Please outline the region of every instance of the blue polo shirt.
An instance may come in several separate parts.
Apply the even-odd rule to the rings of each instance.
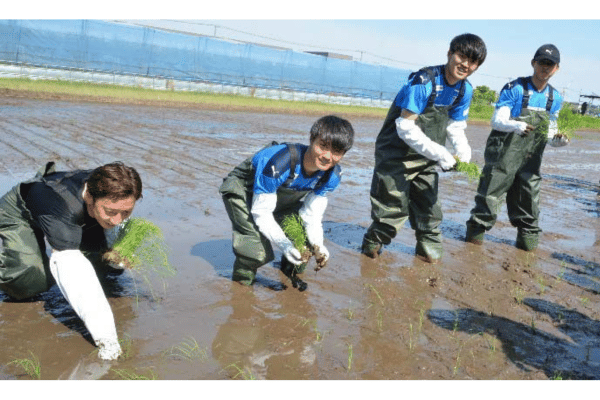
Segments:
[[[435,84],[437,92],[433,105],[440,106],[447,106],[452,104],[460,92],[461,85],[465,85],[464,97],[457,104],[449,110],[449,117],[454,120],[459,121],[467,120],[473,92],[472,86],[467,80],[458,82],[454,85],[449,85],[444,74],[444,65],[439,66],[431,67],[435,74],[434,82],[431,81],[428,74],[422,71],[417,72],[402,88],[397,95],[395,99],[395,103],[397,107],[408,110],[416,114],[422,114],[427,105],[429,97],[432,92],[433,84]]]
[[[290,163],[291,157],[289,149],[286,144],[278,144],[264,149],[255,154],[251,161],[255,171],[255,176],[253,190],[255,194],[276,193],[279,188],[284,184],[290,175]],[[318,195],[323,195],[334,190],[339,185],[341,178],[341,167],[338,165],[334,166],[332,172],[327,175],[327,171],[318,171],[308,177],[302,166],[302,161],[307,150],[308,146],[300,144],[293,144],[298,151],[298,161],[295,167],[295,177],[288,187],[290,189],[300,191],[313,191]],[[317,186],[320,181],[322,182]]]
[[[524,91],[522,80],[517,79],[505,85],[500,93],[496,108],[507,106],[511,109],[511,118],[520,117]],[[526,84],[529,95],[528,109],[536,111],[545,111],[547,102],[551,87],[548,84],[540,93],[528,78]],[[556,120],[562,104],[563,99],[559,92],[553,88],[553,103],[550,111],[551,119]]]

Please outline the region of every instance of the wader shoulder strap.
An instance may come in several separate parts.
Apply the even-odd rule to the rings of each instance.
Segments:
[[[462,99],[464,96],[464,95],[466,88],[466,80],[462,80],[461,82],[461,86],[459,89],[459,93],[452,104],[452,107],[456,106]]]
[[[529,101],[529,93],[528,84],[530,80],[529,77],[520,77],[522,78],[518,78],[519,82],[523,88],[523,96],[521,106],[521,110],[520,115],[522,114],[525,109],[527,109],[527,108]]]
[[[529,101],[529,94],[528,85],[531,81],[530,76],[525,78],[518,78],[523,88],[523,98],[521,108],[521,113],[527,108]],[[548,83],[549,94],[547,100],[546,106],[546,110],[549,114],[552,107],[554,98],[553,94],[555,89]]]
[[[546,105],[546,110],[549,114],[551,111],[551,109],[553,104],[554,96],[553,98],[554,88],[549,84],[548,83],[549,93]]]
[[[285,187],[289,187],[295,178],[296,176],[295,170],[299,160],[299,153],[295,144],[285,143],[289,151],[290,155],[290,173],[288,177],[282,186]]]

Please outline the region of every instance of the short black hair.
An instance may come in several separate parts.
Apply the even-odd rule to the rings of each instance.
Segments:
[[[314,123],[310,131],[310,143],[312,143],[318,139],[324,142],[326,146],[330,146],[333,151],[345,153],[353,146],[354,131],[350,122],[337,116],[329,115],[321,118]]]
[[[485,43],[479,36],[467,33],[456,36],[450,43],[450,53],[460,52],[466,55],[471,61],[476,62],[479,66],[482,65],[485,60],[487,55],[487,51]]]

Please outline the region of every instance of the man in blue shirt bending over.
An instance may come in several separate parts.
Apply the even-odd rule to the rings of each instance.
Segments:
[[[299,251],[285,234],[279,224],[287,214],[298,213],[305,228],[309,246],[319,250],[317,261],[322,267],[330,256],[323,242],[322,218],[327,205],[327,194],[336,189],[340,182],[341,170],[339,163],[346,152],[352,147],[354,132],[350,122],[335,116],[324,116],[314,123],[310,131],[310,145],[286,143],[282,144],[274,143],[262,149],[235,168],[225,179],[219,190],[233,227],[233,248],[236,258],[233,268],[232,280],[247,285],[254,284],[258,268],[274,259],[272,243],[283,252],[281,269],[302,292],[308,286],[295,275],[304,271],[305,264]]]

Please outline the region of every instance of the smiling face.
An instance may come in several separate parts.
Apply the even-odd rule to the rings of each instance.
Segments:
[[[445,75],[447,82],[451,85],[455,85],[458,81],[466,79],[478,69],[479,65],[476,61],[472,60],[462,52],[457,51],[453,53],[448,51],[448,62],[445,67]]]
[[[87,209],[89,215],[95,219],[103,229],[110,229],[121,223],[131,215],[136,202],[135,198],[132,196],[117,200],[114,200],[106,197],[95,200],[86,192],[84,194],[84,199]]]
[[[310,145],[304,157],[303,164],[305,170],[309,175],[319,170],[326,171],[334,167],[338,163],[340,162],[344,155],[344,153],[334,151],[323,141],[317,138]]]

